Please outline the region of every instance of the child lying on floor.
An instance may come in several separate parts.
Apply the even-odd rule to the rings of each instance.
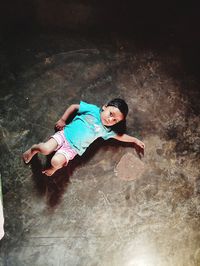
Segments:
[[[123,133],[120,133],[115,129],[124,122],[128,113],[128,106],[124,100],[117,98],[109,102],[101,108],[91,104],[81,101],[80,104],[73,104],[68,108],[57,122],[55,126],[58,131],[46,142],[37,144],[35,144],[23,154],[23,159],[26,164],[30,162],[33,156],[38,153],[45,155],[47,155],[55,151],[55,153],[51,160],[51,164],[50,168],[44,170],[43,173],[49,176],[53,175],[55,171],[67,165],[69,161],[73,159],[77,154],[82,155],[91,143],[98,138],[101,137],[105,140],[112,138],[124,142],[136,143],[143,151],[145,146],[143,142],[136,138]],[[77,113],[72,122],[66,125],[66,121],[75,111]]]

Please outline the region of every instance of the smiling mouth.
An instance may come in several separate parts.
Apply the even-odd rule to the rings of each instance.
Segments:
[[[107,125],[110,125],[111,124],[109,120],[105,120]]]

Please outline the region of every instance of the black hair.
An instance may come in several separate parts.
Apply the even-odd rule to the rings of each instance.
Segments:
[[[106,106],[113,106],[119,109],[122,114],[124,115],[124,119],[125,119],[128,113],[128,106],[126,102],[122,99],[118,98],[116,98],[112,100],[107,103]]]
[[[126,117],[128,113],[128,106],[126,102],[122,99],[118,98],[116,98],[112,100],[107,103],[106,106],[113,106],[119,109],[122,114],[124,115],[124,119],[119,122],[116,124],[110,127],[113,131],[120,135],[124,134],[126,131]]]

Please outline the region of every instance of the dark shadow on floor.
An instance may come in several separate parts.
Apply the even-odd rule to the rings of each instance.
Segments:
[[[38,195],[42,197],[45,196],[47,205],[51,208],[54,209],[57,205],[61,203],[63,194],[66,190],[69,183],[69,180],[68,167],[65,167],[57,171],[53,176],[49,177],[42,173],[42,171],[44,168],[41,161],[36,154],[31,161],[31,167],[33,175],[33,179]],[[45,167],[49,165],[52,156],[48,156],[47,159],[47,163]]]

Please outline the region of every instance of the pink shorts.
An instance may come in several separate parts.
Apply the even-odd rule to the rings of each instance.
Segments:
[[[72,148],[71,147],[64,134],[64,131],[62,130],[55,133],[55,134],[50,137],[54,139],[55,139],[58,144],[58,146],[55,151],[57,152],[54,154],[58,154],[59,153],[64,155],[68,164],[68,161],[73,159],[77,154],[77,152]]]

